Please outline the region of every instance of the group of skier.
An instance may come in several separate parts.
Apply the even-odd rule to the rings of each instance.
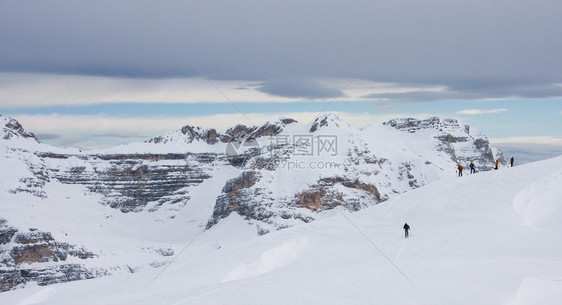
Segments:
[[[403,228],[405,232],[405,238],[408,238],[409,236],[410,227],[406,222],[403,227]],[[469,165],[470,169],[470,173],[472,174],[476,172],[476,170],[474,165],[471,161]],[[463,166],[459,164],[458,164],[457,170],[458,168],[458,176],[460,177],[462,176]],[[499,160],[496,160],[495,163],[495,170],[497,170],[499,165]],[[513,167],[514,163],[514,157],[511,157],[510,162],[511,167]]]
[[[476,172],[476,170],[474,164],[471,162],[469,165],[470,169],[470,173],[472,174]],[[458,176],[460,177],[462,176],[463,166],[459,164],[458,163],[458,168],[457,166],[458,172]]]
[[[464,174],[462,172],[463,170],[463,166],[460,164],[458,164],[457,168],[458,172],[458,176],[460,177]],[[470,174],[472,174],[476,172],[476,170],[474,165],[471,161],[469,165],[470,169]],[[495,160],[495,170],[498,170],[499,166],[499,160]],[[513,167],[514,163],[514,157],[511,157],[510,162],[511,167]]]
[[[463,166],[459,164],[458,163],[458,168],[457,166],[458,172],[458,176],[460,177],[462,176]],[[470,169],[470,173],[472,174],[476,172],[474,164],[471,162],[469,165]]]

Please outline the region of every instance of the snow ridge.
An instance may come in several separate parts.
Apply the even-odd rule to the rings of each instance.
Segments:
[[[49,234],[58,242],[86,249],[94,256],[78,263],[82,269],[52,269],[48,272],[69,272],[69,279],[85,278],[91,275],[130,272],[161,266],[171,258],[165,253],[174,253],[187,238],[201,232],[222,232],[232,230],[240,233],[226,238],[216,235],[222,241],[219,246],[250,236],[263,235],[291,227],[331,218],[335,209],[356,212],[390,200],[398,195],[455,175],[457,163],[475,162],[479,172],[491,169],[495,159],[502,158],[501,153],[490,146],[485,136],[455,121],[432,118],[425,120],[401,119],[357,130],[333,114],[324,114],[308,125],[284,118],[253,127],[238,125],[221,134],[213,130],[187,125],[178,130],[142,143],[133,143],[103,150],[91,151],[55,148],[38,142],[13,119],[2,117],[8,137],[0,139],[0,166],[5,169],[0,176],[0,214],[11,226],[22,233],[34,228]],[[44,261],[22,266],[33,272],[44,269],[45,264],[65,264],[61,262]],[[239,279],[262,272],[237,272],[222,278]],[[39,278],[26,278],[10,288],[25,286],[29,281],[43,283]],[[138,259],[124,263],[123,253],[139,253]],[[10,243],[2,249],[9,252],[17,245]]]
[[[0,138],[6,140],[25,139],[29,139],[38,143],[39,142],[33,133],[25,131],[23,127],[20,125],[18,121],[12,118],[0,115],[0,125],[2,128],[0,131]]]

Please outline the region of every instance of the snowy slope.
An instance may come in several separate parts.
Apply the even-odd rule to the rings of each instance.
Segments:
[[[215,237],[205,240],[211,249],[234,244],[241,240],[317,220],[332,218],[338,207],[348,211],[357,211],[386,201],[397,195],[442,179],[455,176],[456,163],[471,160],[482,170],[491,168],[493,159],[501,157],[501,152],[494,150],[483,135],[456,121],[433,118],[425,120],[401,119],[359,130],[332,114],[324,114],[308,125],[284,118],[255,127],[235,126],[224,134],[187,125],[181,129],[142,143],[135,143],[98,151],[56,148],[40,143],[13,119],[0,116],[0,167],[4,169],[0,178],[0,291],[21,288],[32,282],[44,285],[111,274],[120,274],[161,267],[200,231]]]
[[[265,233],[299,223],[321,218],[323,214],[319,213],[337,206],[343,206],[348,210],[353,211],[382,202],[396,194],[405,192],[438,180],[456,175],[456,168],[459,163],[466,167],[473,161],[479,172],[493,169],[493,160],[498,159],[505,165],[501,152],[490,146],[486,137],[475,130],[454,120],[434,118],[423,120],[405,119],[393,120],[383,125],[372,125],[362,130],[357,130],[334,114],[324,114],[310,124],[300,124],[296,122],[286,125],[273,137],[258,137],[259,149],[243,155],[248,161],[240,165],[245,172],[237,179],[241,180],[243,175],[255,177],[254,181],[246,181],[247,187],[231,192],[225,192],[218,198],[213,218],[208,224],[213,225],[234,212],[254,220],[260,232]],[[305,139],[311,148],[308,152],[305,145],[299,144],[297,139]],[[332,151],[322,150],[322,147],[334,147]],[[328,146],[327,141],[333,141]]]
[[[331,210],[331,216],[313,223],[294,227],[257,237],[247,236],[239,241],[220,243],[221,236],[244,235],[245,224],[234,215],[200,235],[166,268],[144,269],[132,273],[42,287],[36,286],[0,294],[0,303],[5,304],[434,304],[558,304],[562,297],[562,245],[557,234],[562,228],[561,182],[562,176],[562,156],[554,159],[457,179],[442,180],[395,197],[383,203],[351,214],[344,210]],[[401,227],[407,221],[412,228],[411,237],[405,241]],[[196,234],[190,231],[183,244],[187,245]],[[131,253],[124,260],[135,260],[137,254]]]

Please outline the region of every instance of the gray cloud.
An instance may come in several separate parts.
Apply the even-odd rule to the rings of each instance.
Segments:
[[[549,98],[562,96],[562,87],[555,84],[519,85],[511,85],[509,86],[485,83],[472,83],[472,87],[468,84],[456,85],[443,91],[413,91],[398,93],[376,93],[365,95],[362,98],[377,99],[387,99],[397,101],[416,102],[446,100],[462,100],[492,98],[503,98],[507,97],[520,98]]]
[[[90,138],[85,136],[71,135],[66,135],[47,133],[40,133],[35,136],[42,142],[48,144],[64,147],[82,147],[85,142]]]
[[[399,1],[357,1],[351,2],[299,1],[260,2],[243,0],[239,1],[204,1],[200,2],[152,1],[38,2],[14,1],[0,9],[0,72],[27,72],[93,75],[138,78],[192,77],[199,74],[153,29],[152,21],[206,74],[214,79],[264,82],[260,90],[271,94],[309,98],[330,98],[329,88],[297,87],[267,82],[272,79],[352,78],[415,16],[415,22],[360,77],[375,81],[447,86],[450,92],[441,94],[429,93],[415,93],[387,96],[393,98],[418,100],[458,98],[515,96],[536,98],[562,95],[560,88],[554,85],[562,83],[562,62],[558,51],[562,48],[562,36],[558,34],[562,25],[562,1],[527,1],[517,0],[499,3],[480,0],[464,2],[439,0],[431,0],[418,4]]]
[[[122,139],[135,138],[146,138],[146,137],[134,132],[107,132],[109,133],[95,134],[91,136],[96,137],[103,137],[118,138]]]
[[[262,84],[256,88],[259,91],[272,95],[293,98],[316,99],[327,99],[332,98],[338,95],[339,90],[327,87],[311,81],[301,80],[291,80],[289,81],[269,81]],[[345,96],[345,93],[339,96]]]
[[[67,136],[62,136],[58,138],[53,141],[52,142],[57,144],[58,146],[65,147],[78,147],[80,148],[85,141],[88,140],[88,137],[82,136],[77,136],[69,135]]]
[[[538,161],[547,159],[555,157],[562,155],[562,145],[552,144],[543,144],[533,143],[522,142],[518,143],[504,143],[496,145],[502,150],[507,160],[513,156],[515,160],[515,165]]]
[[[508,96],[526,98],[545,98],[558,97],[562,96],[562,87],[553,83],[536,83],[537,80],[530,80],[526,84],[515,82],[513,84],[495,83],[492,81],[486,84],[475,84],[471,86],[465,84],[461,86],[455,86],[450,89],[477,97],[504,97]]]
[[[363,96],[363,98],[376,99],[385,99],[392,100],[409,102],[414,101],[434,101],[438,100],[459,99],[465,99],[472,98],[471,95],[464,93],[452,92],[446,91],[442,92],[428,91],[409,91],[411,92],[395,93],[375,93]]]
[[[35,134],[36,138],[40,140],[40,141],[49,140],[53,140],[61,138],[61,136],[57,134],[52,134],[46,133],[44,134]]]

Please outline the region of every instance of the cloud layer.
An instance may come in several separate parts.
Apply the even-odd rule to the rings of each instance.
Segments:
[[[102,1],[91,2],[12,2],[0,11],[0,68],[0,72],[59,74],[145,79],[193,78],[201,76],[192,65],[179,55],[154,28],[155,23],[199,69],[214,80],[259,84],[259,91],[284,98],[329,98],[342,86],[327,86],[317,83],[318,79],[352,79],[411,19],[416,20],[360,77],[372,82],[408,84],[416,86],[441,86],[447,89],[439,92],[414,91],[381,95],[373,92],[364,95],[373,98],[402,100],[469,99],[508,97],[525,97],[536,98],[562,96],[562,63],[559,59],[562,40],[559,30],[562,26],[562,1],[525,1],[493,2],[478,0],[469,2],[430,0],[419,3],[396,1],[375,1],[331,2],[315,0],[307,1],[257,2],[248,0],[188,2],[168,1]],[[126,99],[131,92],[114,98]]]
[[[349,121],[356,126],[377,121],[380,112],[395,118],[405,112],[457,115],[483,126],[497,125],[491,135],[552,135],[552,128],[559,128],[557,99],[542,104],[547,98],[562,97],[561,19],[562,1],[464,1],[430,0],[421,2],[360,0],[347,2],[313,0],[261,1],[131,1],[100,0],[93,2],[43,2],[13,1],[1,7],[0,14],[0,109],[4,114],[14,114],[27,128],[40,134],[44,140],[88,146],[105,141],[136,141],[190,124],[224,129],[235,123],[257,124],[281,116],[293,116],[303,122],[309,120],[359,73],[363,72],[328,110],[351,112]],[[366,65],[412,20],[411,24],[370,66]],[[538,106],[517,108],[517,98],[535,102]],[[155,23],[186,57],[180,55],[155,28]],[[248,117],[250,122],[235,110],[225,99],[233,101]],[[487,105],[466,105],[464,101],[484,100]],[[439,107],[431,106],[425,101],[444,101]],[[496,112],[493,123],[483,115]],[[514,101],[510,104],[494,104],[499,101]],[[356,101],[370,105],[357,106]],[[200,72],[212,80],[211,84]]]
[[[489,109],[485,110],[481,109],[471,109],[461,110],[455,113],[462,115],[472,115],[489,114],[493,114],[500,113],[508,111],[508,109],[506,108],[499,108],[495,109]]]

